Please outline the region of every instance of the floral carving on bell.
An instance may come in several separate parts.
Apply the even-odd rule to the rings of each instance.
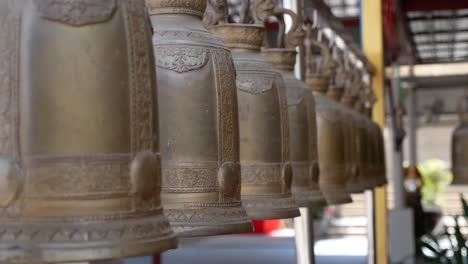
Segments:
[[[162,156],[162,202],[173,229],[181,236],[199,236],[249,232],[253,228],[242,205],[240,197],[239,134],[235,71],[231,54],[222,41],[214,36],[203,26],[201,17],[206,8],[207,0],[179,0],[175,1],[161,0],[148,0],[147,5],[150,13],[154,31],[153,42],[155,52],[158,89],[158,106],[161,113],[159,122],[161,130],[160,138]]]
[[[176,247],[177,243],[167,218],[163,215],[160,200],[161,171],[159,153],[157,118],[153,50],[151,44],[151,29],[147,22],[149,17],[143,0],[72,0],[0,0],[0,263],[53,263],[91,261],[152,254]]]
[[[262,49],[263,58],[273,64],[281,73],[285,82],[287,97],[290,141],[289,139],[290,152],[291,180],[291,189],[293,196],[300,207],[320,207],[326,205],[326,201],[319,187],[319,174],[317,150],[317,137],[316,106],[315,99],[312,93],[305,83],[297,79],[294,73],[297,53],[295,49],[298,44],[303,42],[304,35],[299,25],[296,14],[290,10],[278,8],[274,12],[278,17],[287,14],[291,16],[294,24],[289,32],[281,32],[275,47]]]
[[[34,0],[38,10],[41,16],[48,19],[58,21],[76,26],[101,22],[110,19],[116,8],[116,0]]]
[[[263,26],[247,24],[231,24],[223,23],[209,28],[215,35],[223,39],[232,51],[237,74],[237,90],[239,109],[240,131],[240,152],[242,183],[242,200],[248,214],[253,219],[266,219],[291,218],[299,215],[296,204],[291,193],[291,187],[293,176],[292,166],[289,162],[289,137],[287,99],[284,81],[279,72],[272,65],[262,58],[260,48],[263,42],[264,30]]]
[[[251,78],[247,77],[249,76],[239,76],[237,79],[237,85],[238,89],[239,89],[246,92],[256,94],[260,94],[268,91],[272,89],[273,89],[273,82],[271,79]]]
[[[182,73],[199,69],[203,67],[208,63],[209,59],[209,49],[203,48],[195,48],[177,47],[172,48],[160,48],[156,49],[156,52],[159,56],[156,57],[157,61],[157,66],[166,69],[175,71],[179,73]]]

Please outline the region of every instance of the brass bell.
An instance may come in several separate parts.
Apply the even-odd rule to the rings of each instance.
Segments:
[[[375,143],[374,147],[375,149],[375,163],[376,187],[381,187],[387,184],[385,160],[385,155],[384,138],[382,133],[382,129],[380,127],[376,122],[372,122],[375,137],[374,141]]]
[[[207,0],[146,0],[154,30],[153,41],[156,60],[160,122],[160,139],[162,158],[162,202],[165,209],[165,213],[176,233],[181,236],[203,236],[251,232],[253,228],[251,222],[242,206],[240,194],[241,181],[239,159],[239,131],[235,71],[230,53],[220,39],[214,37],[202,24],[202,18],[207,6]]]
[[[385,144],[385,140],[382,129],[381,128],[376,122],[375,124],[374,122],[377,136],[377,163],[378,161],[377,169],[377,173],[378,177],[377,184],[378,187],[382,187],[388,184],[388,182],[386,172],[386,161]]]
[[[364,184],[365,180],[363,173],[362,166],[363,156],[362,151],[363,153],[361,142],[365,141],[365,138],[363,134],[363,118],[355,109],[357,99],[356,90],[358,86],[360,76],[356,70],[354,70],[348,73],[348,80],[345,84],[345,90],[341,102],[346,108],[350,127],[349,128],[349,132],[351,139],[351,158],[351,169],[347,184],[347,190],[352,193],[359,193],[365,190]]]
[[[152,254],[176,247],[174,235],[160,205],[160,176],[159,149],[156,137],[158,135],[154,69],[151,42],[151,33],[144,1],[104,0],[95,3],[85,0],[30,0],[18,1],[0,0],[0,248],[0,263],[49,263],[90,261]]]
[[[373,175],[371,165],[372,167],[372,147],[371,134],[370,121],[367,115],[366,117],[365,100],[362,81],[358,89],[358,98],[355,107],[356,110],[359,114],[361,119],[360,136],[361,137],[360,144],[362,152],[361,153],[361,172],[362,170],[361,178],[362,186],[364,190],[373,189],[375,186],[375,175]]]
[[[357,127],[359,120],[354,112],[346,105],[352,96],[344,94],[350,90],[347,86],[349,86],[350,73],[346,67],[344,59],[344,54],[339,54],[337,47],[333,47],[333,53],[336,63],[336,70],[330,80],[330,86],[327,95],[340,104],[338,105],[340,110],[341,120],[343,128],[344,142],[345,166],[345,174],[347,190],[352,193],[361,192],[362,190],[360,187],[358,178],[359,174],[358,168],[359,162],[357,158],[359,154],[359,150],[357,144],[358,133]]]
[[[317,117],[318,152],[320,173],[320,187],[328,203],[332,205],[349,203],[353,201],[346,189],[346,184],[347,180],[346,175],[345,144],[345,140],[343,123],[341,114],[342,108],[337,102],[327,96],[330,78],[332,75],[334,65],[329,48],[323,43],[316,40],[312,37],[312,30],[309,24],[307,32],[307,57],[308,63],[307,76],[307,83],[313,91],[315,96]],[[313,51],[315,60],[311,61]]]
[[[319,187],[319,172],[317,150],[317,140],[315,104],[314,97],[304,82],[300,81],[295,77],[294,70],[297,52],[294,48],[304,42],[304,34],[301,28],[296,14],[290,10],[286,9],[277,8],[273,14],[278,17],[287,14],[292,17],[293,25],[291,29],[286,36],[284,32],[281,33],[276,44],[277,48],[266,48],[262,49],[263,58],[271,63],[280,71],[285,82],[287,94],[290,143],[290,157],[293,174],[292,187],[292,192],[297,204],[301,207],[324,207],[327,203]],[[278,22],[284,24],[283,19]],[[283,24],[280,28],[285,28]],[[282,43],[286,43],[284,47]]]
[[[385,153],[384,140],[382,130],[378,124],[372,120],[372,107],[376,102],[376,98],[372,88],[367,84],[365,89],[367,101],[367,112],[366,114],[370,121],[371,137],[368,139],[371,141],[370,143],[372,155],[372,159],[371,164],[372,174],[374,178],[374,187],[380,187],[386,185],[387,183],[385,167]]]
[[[237,91],[239,107],[240,133],[240,154],[242,177],[242,198],[243,204],[250,218],[257,220],[299,217],[299,210],[291,194],[292,168],[289,159],[289,132],[286,90],[280,73],[269,63],[262,58],[260,50],[264,39],[265,28],[260,25],[246,24],[245,20],[238,24],[229,24],[223,23],[209,28],[215,35],[223,39],[232,52],[237,73]],[[264,14],[268,10],[256,10],[257,18]],[[243,14],[243,18],[248,19],[247,14]],[[243,8],[247,12],[249,8]]]
[[[367,139],[369,163],[368,168],[368,174],[370,186],[372,189],[379,186],[380,177],[379,173],[378,148],[377,142],[378,138],[378,133],[376,129],[378,125],[370,119],[370,113],[366,112],[367,122],[368,128],[368,135]],[[367,108],[366,111],[370,111]]]
[[[453,184],[468,184],[468,91],[465,91],[464,95],[460,100],[458,106],[458,110],[460,123],[454,131],[452,137],[452,169],[454,176]]]

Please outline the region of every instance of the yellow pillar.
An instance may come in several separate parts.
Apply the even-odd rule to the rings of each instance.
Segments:
[[[376,95],[378,99],[378,103],[374,106],[373,117],[374,119],[383,129],[384,125],[384,58],[383,31],[383,17],[382,0],[362,0],[362,39],[363,49],[368,59],[375,68],[375,74],[372,83]],[[377,264],[388,264],[388,233],[387,210],[387,199],[386,187],[375,189],[374,194],[375,225],[376,261]]]

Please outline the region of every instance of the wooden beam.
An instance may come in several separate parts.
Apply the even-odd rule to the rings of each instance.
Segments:
[[[383,35],[382,0],[362,0],[362,40],[364,52],[368,59],[375,69],[375,73],[372,82],[378,101],[374,108],[373,115],[374,120],[381,126],[384,126],[385,111],[384,106],[384,50]],[[386,186],[379,188],[375,188],[374,193],[375,226],[376,260],[376,264],[388,264],[388,240],[387,197]]]

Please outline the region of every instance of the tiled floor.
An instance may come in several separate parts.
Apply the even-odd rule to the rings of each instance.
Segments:
[[[182,241],[180,248],[162,255],[162,264],[292,264],[296,263],[294,238],[271,238],[273,237],[246,235],[248,236],[233,236],[186,240]],[[366,264],[367,244],[365,238],[354,237],[356,238],[348,238],[320,241],[316,244],[317,264]],[[135,259],[127,260],[125,264],[150,264],[150,258],[144,259]]]

